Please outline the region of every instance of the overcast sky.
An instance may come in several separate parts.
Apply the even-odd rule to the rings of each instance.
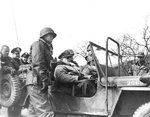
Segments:
[[[4,44],[8,45],[11,49],[14,47],[19,46],[22,48],[22,52],[29,51],[30,45],[39,38],[39,33],[42,28],[48,26],[54,29],[58,36],[56,38],[53,43],[54,47],[54,56],[58,56],[64,49],[75,48],[80,42],[84,41],[92,41],[97,43],[105,47],[105,42],[107,37],[109,36],[116,39],[127,33],[134,37],[138,39],[142,38],[142,30],[145,24],[145,20],[149,17],[150,13],[150,0],[0,0],[0,18],[1,16],[0,25],[0,46]]]

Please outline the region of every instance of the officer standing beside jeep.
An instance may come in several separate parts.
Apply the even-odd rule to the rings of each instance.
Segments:
[[[51,28],[47,27],[45,28],[43,28],[40,32],[40,39],[32,44],[31,47],[31,57],[32,61],[31,65],[32,69],[30,73],[28,74],[27,79],[28,91],[30,98],[31,102],[30,102],[32,106],[33,105],[36,115],[36,116],[41,117],[53,117],[54,115],[50,101],[48,98],[48,85],[50,84],[51,80],[51,72],[52,70],[50,65],[51,63],[49,62],[53,59],[52,55],[53,53],[53,49],[52,42],[53,40],[57,35]]]

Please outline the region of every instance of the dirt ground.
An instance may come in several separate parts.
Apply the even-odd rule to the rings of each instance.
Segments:
[[[0,110],[0,117],[8,117],[7,114],[7,108],[2,107]]]
[[[7,108],[3,107],[0,109],[0,117],[8,117],[7,112]],[[27,109],[23,109],[21,113],[23,114],[21,114],[22,116],[20,117],[27,117],[28,114]]]

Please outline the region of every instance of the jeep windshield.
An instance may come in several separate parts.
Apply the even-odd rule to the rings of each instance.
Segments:
[[[100,76],[101,77],[105,76],[106,72],[105,74],[106,66],[106,57],[108,57],[108,71],[109,69],[108,73],[108,76],[114,76],[118,74],[117,72],[119,72],[118,69],[118,54],[116,52],[112,52],[116,50],[116,49],[115,47],[112,51],[108,50],[109,51],[107,55],[106,54],[106,49],[103,47],[96,44],[92,42],[90,42],[90,46],[91,48],[89,49],[89,53],[92,54],[93,57],[95,61],[96,65],[98,69],[99,70],[101,71]]]
[[[106,86],[120,86],[118,87],[127,86],[127,87],[134,86],[144,86],[146,85],[139,81],[140,76],[130,76],[126,75],[126,71],[122,65],[122,63],[120,66],[121,61],[118,56],[118,54],[114,52],[109,49],[108,52],[107,56],[106,53],[106,51],[107,49],[100,46],[92,42],[90,42],[90,46],[88,47],[91,47],[89,53],[90,51],[94,59],[96,65],[97,71],[101,85]],[[106,64],[106,60],[108,60],[107,66]],[[107,74],[106,71],[106,66],[107,68]],[[113,46],[111,45],[111,47],[115,47]]]

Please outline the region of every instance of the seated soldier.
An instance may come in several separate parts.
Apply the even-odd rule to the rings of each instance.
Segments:
[[[2,73],[5,74],[9,73],[14,74],[15,73],[15,69],[13,68],[12,61],[11,57],[9,57],[9,52],[10,50],[8,46],[7,45],[3,45],[1,48],[0,56],[2,71]]]
[[[94,61],[95,60],[91,57],[93,56],[86,56],[85,58],[87,62],[87,64],[83,66],[82,71],[82,72],[85,76],[89,75],[93,77],[91,78],[96,78],[97,77],[97,73]]]
[[[21,48],[19,47],[17,47],[11,50],[12,56],[12,62],[13,68],[17,71],[18,71],[21,64],[20,57]]]
[[[75,85],[75,94],[73,95],[82,95],[80,89],[82,89],[86,84],[87,88],[87,92],[89,96],[90,94],[90,96],[94,94],[95,94],[96,90],[94,86],[92,86],[93,84],[89,82],[87,77],[84,76],[81,72],[79,67],[75,64],[74,65],[73,58],[74,54],[73,50],[69,49],[70,50],[66,50],[62,53],[61,53],[59,57],[58,57],[60,60],[57,65],[55,69],[54,75],[55,77],[55,79],[53,91],[55,91],[71,95],[72,93],[72,87],[74,83]]]
[[[144,65],[145,65],[145,57],[144,52],[139,52],[137,56],[138,58],[137,62],[135,64],[139,66],[140,67]]]
[[[128,71],[129,75],[138,76],[140,76],[148,72],[148,70],[146,66],[145,56],[143,52],[141,52],[137,54],[139,55],[135,56],[139,59],[134,63],[132,63],[132,64]]]

